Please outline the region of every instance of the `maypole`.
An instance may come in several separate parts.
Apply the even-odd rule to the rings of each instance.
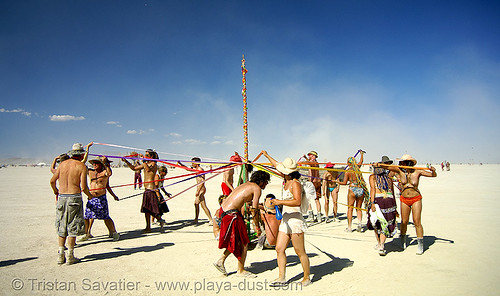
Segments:
[[[241,66],[242,76],[243,89],[242,87],[243,105],[243,119],[244,141],[244,162],[248,162],[248,132],[247,111],[247,106],[246,85],[246,76],[247,70],[245,66],[245,59],[243,54],[242,56],[242,62]]]

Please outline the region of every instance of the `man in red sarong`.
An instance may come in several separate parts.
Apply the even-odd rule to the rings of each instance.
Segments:
[[[214,265],[222,274],[227,275],[224,265],[226,258],[232,253],[238,258],[238,266],[237,275],[245,277],[255,277],[255,275],[245,270],[244,265],[246,257],[249,240],[244,219],[241,213],[241,209],[246,202],[252,202],[252,215],[254,219],[258,219],[259,214],[258,209],[259,199],[262,191],[270,181],[270,176],[267,172],[261,171],[254,172],[249,181],[237,187],[223,202],[219,211],[221,221],[219,239],[219,248],[225,250],[220,258]]]

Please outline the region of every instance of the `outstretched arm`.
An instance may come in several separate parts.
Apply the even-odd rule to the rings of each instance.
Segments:
[[[432,166],[430,168],[430,172],[425,170],[422,170],[420,173],[420,175],[427,177],[436,177],[437,175],[436,169]]]
[[[134,166],[130,163],[129,163],[127,159],[123,158],[121,159],[131,170],[135,171],[139,171],[143,169],[144,164],[139,164],[141,165]]]
[[[270,161],[274,168],[275,167],[276,169],[277,161],[268,154],[267,151],[263,150],[261,153]]]

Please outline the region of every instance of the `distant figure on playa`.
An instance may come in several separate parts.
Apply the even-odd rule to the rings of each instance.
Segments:
[[[109,209],[106,195],[106,191],[109,186],[109,179],[112,174],[111,167],[105,165],[103,161],[99,158],[97,158],[89,161],[94,166],[94,170],[88,170],[88,175],[90,179],[90,188],[93,196],[87,202],[84,216],[85,220],[85,236],[80,239],[80,241],[85,241],[93,237],[91,234],[91,229],[95,218],[96,219],[103,220],[108,230],[110,238],[113,238],[113,241],[118,241],[121,236],[117,232],[113,221],[109,215]],[[114,200],[119,200],[116,196]],[[104,158],[106,162],[108,158]]]
[[[195,171],[199,173],[196,177],[196,181],[198,185],[196,189],[194,205],[195,209],[195,213],[194,224],[198,224],[199,213],[200,211],[200,206],[204,211],[209,221],[209,226],[213,226],[213,220],[209,209],[206,204],[205,198],[206,188],[204,183],[205,179],[204,171],[200,164],[201,159],[195,156],[192,160],[192,168],[189,168],[180,162],[177,163],[187,170],[191,171]]]
[[[231,168],[231,169],[224,171],[223,176],[223,180],[221,184],[222,192],[222,194],[228,196],[234,189],[233,185],[234,175],[234,167]],[[236,163],[242,161],[238,154],[236,153],[230,157],[230,162]]]
[[[369,206],[367,228],[374,231],[377,242],[376,248],[380,256],[386,256],[385,243],[387,237],[393,237],[397,230],[397,220],[396,222],[397,207],[394,192],[394,187],[392,179],[389,175],[390,171],[376,164],[373,167],[373,174],[369,176],[370,192],[370,202]],[[389,165],[393,163],[387,156],[383,156],[380,163]]]
[[[300,261],[303,271],[303,278],[300,284],[306,286],[311,284],[310,275],[310,263],[309,258],[305,250],[305,233],[307,230],[307,226],[302,214],[301,208],[303,191],[299,180],[301,176],[298,170],[296,161],[290,158],[286,158],[283,162],[279,163],[269,155],[266,150],[261,152],[281,174],[285,181],[282,190],[282,195],[281,199],[275,199],[271,200],[271,206],[279,205],[283,205],[282,218],[279,229],[276,246],[277,258],[279,273],[278,278],[271,282],[270,286],[275,287],[286,285],[286,272],[287,258],[285,252],[290,240]]]
[[[441,167],[443,172],[444,170],[445,164],[443,163],[445,162],[441,162]]]
[[[338,203],[338,198],[339,186],[335,182],[339,172],[326,170],[323,176],[322,189],[322,193],[325,198],[325,209],[326,223],[330,223],[332,221],[336,221],[337,211],[338,206],[337,201]],[[329,217],[329,204],[330,194],[333,202],[333,219],[331,220]],[[330,162],[325,165],[325,169],[333,169],[334,165]]]
[[[321,181],[319,170],[315,169],[309,169],[309,174],[310,180],[313,184],[316,190],[316,196],[315,200],[317,211],[317,215],[315,218],[311,207],[309,210],[308,221],[312,218],[314,222],[322,222],[321,205],[319,199],[321,198],[321,194],[322,180]],[[307,159],[306,155],[302,156],[308,160],[302,163],[314,168],[319,168],[319,165],[317,161],[318,153],[315,151],[310,151],[307,155]]]
[[[243,205],[247,202],[252,202],[251,210],[254,221],[257,225],[257,216],[260,214],[258,209],[261,192],[270,181],[270,177],[269,173],[262,171],[257,171],[252,174],[249,181],[235,188],[233,192],[224,200],[219,210],[219,218],[221,221],[219,237],[219,249],[225,249],[222,255],[214,265],[222,274],[227,275],[224,264],[227,257],[232,253],[238,259],[237,276],[250,277],[255,277],[255,275],[245,270],[244,266],[248,248],[249,239],[245,222],[241,212]]]
[[[129,168],[136,171],[144,170],[145,190],[143,196],[142,204],[141,208],[141,212],[145,214],[146,223],[146,227],[143,231],[143,233],[147,233],[151,232],[151,216],[155,217],[160,223],[160,232],[163,232],[163,228],[164,222],[161,218],[161,211],[159,207],[158,198],[158,194],[155,182],[155,178],[157,170],[157,164],[155,159],[159,159],[157,154],[153,149],[148,149],[145,153],[145,158],[142,164],[134,166],[126,160],[128,159],[122,158],[122,159]]]
[[[142,188],[142,179],[141,170],[136,170],[138,171],[134,171],[134,190],[138,188],[140,191]],[[138,159],[135,159],[134,162],[133,166],[136,167],[138,167],[142,164],[141,163]],[[131,155],[133,157],[139,157],[139,154],[136,152],[132,152]]]
[[[367,196],[369,192],[365,192],[364,186],[365,182],[363,178],[362,174],[359,170],[359,166],[363,164],[364,155],[364,151],[359,150],[360,154],[361,154],[359,163],[358,161],[357,163],[354,157],[349,157],[347,161],[350,171],[346,172],[344,178],[343,182],[335,181],[340,185],[347,185],[349,182],[348,201],[347,217],[348,219],[348,226],[345,231],[350,232],[354,231],[352,228],[353,208],[356,208],[358,224],[357,231],[360,232],[364,231],[362,221],[362,210],[361,208],[365,195]]]
[[[449,171],[450,171],[450,163],[448,162],[446,162],[446,170]]]
[[[422,197],[418,187],[419,183],[419,179],[421,176],[428,177],[436,177],[437,175],[435,168],[431,166],[430,171],[410,168],[416,165],[417,161],[411,155],[405,154],[399,160],[399,167],[386,166],[389,170],[393,171],[398,174],[398,178],[403,189],[400,195],[401,207],[401,220],[400,231],[401,247],[406,250],[407,244],[407,238],[406,234],[410,213],[411,212],[413,218],[413,222],[416,230],[418,247],[416,254],[420,255],[424,253],[423,228],[421,223],[422,201]],[[384,165],[380,163],[380,167],[384,167]]]
[[[58,256],[57,263],[60,264],[73,264],[81,261],[74,256],[74,249],[77,236],[84,234],[84,227],[82,191],[91,199],[92,195],[89,190],[87,182],[87,167],[81,162],[84,157],[85,152],[82,145],[78,143],[73,145],[72,150],[68,152],[69,159],[60,163],[50,181],[50,183],[57,200],[56,211],[56,220],[55,224],[58,236]],[[66,261],[65,250],[66,239],[68,242],[68,257]],[[55,183],[59,180],[59,190]]]

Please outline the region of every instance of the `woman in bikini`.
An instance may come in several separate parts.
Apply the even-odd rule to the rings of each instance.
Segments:
[[[348,226],[345,231],[348,232],[352,232],[352,224],[353,208],[356,207],[358,224],[357,231],[362,232],[363,231],[362,218],[362,211],[361,209],[362,203],[365,197],[368,197],[368,191],[364,188],[366,188],[366,184],[362,176],[362,172],[359,172],[359,168],[363,163],[364,156],[364,152],[360,151],[361,156],[359,162],[356,162],[355,157],[349,157],[347,161],[349,166],[350,171],[345,173],[344,182],[334,181],[339,185],[347,185],[349,181],[348,202],[347,216],[348,220]]]
[[[406,232],[410,213],[412,214],[413,222],[416,229],[418,248],[416,254],[419,255],[423,254],[424,250],[423,237],[423,228],[421,223],[422,201],[422,197],[418,188],[420,176],[429,177],[436,177],[437,175],[435,168],[431,166],[429,170],[417,169],[410,168],[416,165],[417,161],[412,156],[405,154],[399,159],[399,165],[404,167],[394,167],[388,166],[387,168],[392,171],[396,172],[402,188],[400,196],[401,206],[401,221],[400,230],[401,248],[406,249],[407,244],[406,240],[407,240]]]
[[[326,223],[332,222],[332,221],[336,221],[337,211],[337,205],[339,186],[333,181],[338,177],[338,172],[332,171],[327,170],[323,176],[322,191],[321,189],[322,194],[325,198],[325,207]],[[333,205],[333,220],[329,219],[329,200],[331,194]],[[333,169],[334,165],[330,162],[325,165],[325,169]]]

